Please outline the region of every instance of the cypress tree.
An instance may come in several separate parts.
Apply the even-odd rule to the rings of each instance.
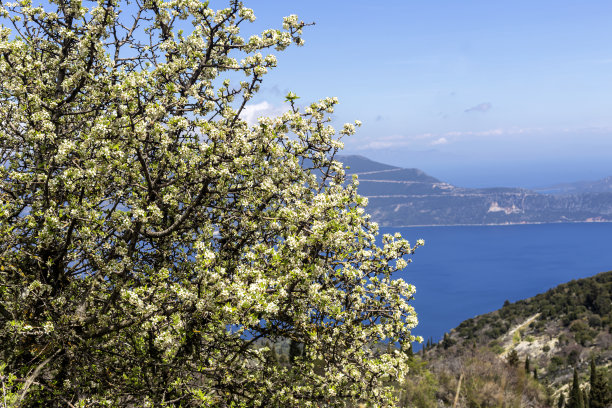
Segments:
[[[525,370],[526,374],[529,374],[530,372],[530,363],[529,356],[526,356],[525,361]]]
[[[565,398],[563,393],[561,393],[558,400],[557,408],[564,408],[565,402]]]
[[[578,374],[576,369],[574,369],[573,382],[570,390],[567,404],[567,408],[585,408],[584,406],[583,395],[580,386],[578,378]]]
[[[592,359],[591,362],[590,390],[589,401],[589,408],[604,408],[609,407],[612,402],[612,396],[605,375],[600,371],[596,369],[594,359]]]

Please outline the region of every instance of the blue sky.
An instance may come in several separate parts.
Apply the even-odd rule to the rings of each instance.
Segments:
[[[328,96],[337,96],[340,100],[335,119],[337,125],[359,119],[364,123],[358,134],[345,140],[345,153],[361,154],[373,159],[406,167],[418,167],[434,176],[461,186],[488,186],[499,185],[533,187],[559,182],[602,178],[612,174],[612,2],[606,1],[398,1],[320,1],[245,0],[245,5],[255,10],[257,29],[280,26],[283,16],[295,13],[304,21],[317,23],[305,30],[306,45],[277,54],[279,65],[266,79],[261,93],[254,102],[262,109],[257,113],[282,112],[283,95],[290,90],[299,95],[305,103]]]

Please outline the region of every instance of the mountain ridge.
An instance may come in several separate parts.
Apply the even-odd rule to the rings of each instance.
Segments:
[[[359,193],[368,198],[369,204],[367,210],[380,225],[400,227],[411,226],[458,225],[498,225],[579,222],[612,222],[612,192],[592,192],[560,195],[545,194],[532,190],[508,187],[478,188],[469,188],[457,187],[433,177],[418,169],[393,166],[371,160],[363,156],[341,155],[336,158],[345,164],[347,176],[357,175],[359,183]]]

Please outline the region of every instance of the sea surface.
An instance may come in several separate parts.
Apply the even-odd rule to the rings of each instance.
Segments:
[[[466,319],[499,309],[506,299],[512,302],[539,294],[562,283],[612,270],[612,223],[576,223],[499,226],[460,226],[438,227],[381,228],[381,233],[399,232],[412,243],[421,238],[427,243],[412,256],[413,261],[397,276],[416,286],[417,291],[413,303],[420,323],[412,333],[438,342],[444,334]]]

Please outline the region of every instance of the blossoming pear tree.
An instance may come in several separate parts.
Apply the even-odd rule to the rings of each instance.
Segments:
[[[202,0],[62,0],[5,2],[0,0],[0,350],[0,376],[3,402],[9,406],[223,406],[344,406],[352,401],[387,407],[395,401],[388,385],[404,376],[416,316],[409,302],[415,288],[392,275],[406,266],[404,258],[416,249],[398,235],[382,237],[382,245],[376,245],[377,227],[364,212],[366,200],[357,194],[357,180],[345,180],[343,165],[334,158],[341,146],[340,137],[354,133],[356,125],[346,124],[338,135],[328,122],[337,100],[331,97],[301,108],[292,93],[287,97],[288,112],[250,126],[240,116],[277,59],[266,52],[302,44],[303,23],[294,15],[285,18],[281,29],[271,29],[245,39],[239,29],[255,19],[254,13],[236,0],[217,12]],[[302,351],[288,364],[269,359],[269,345],[292,342]],[[392,352],[381,352],[384,341],[400,345]]]

